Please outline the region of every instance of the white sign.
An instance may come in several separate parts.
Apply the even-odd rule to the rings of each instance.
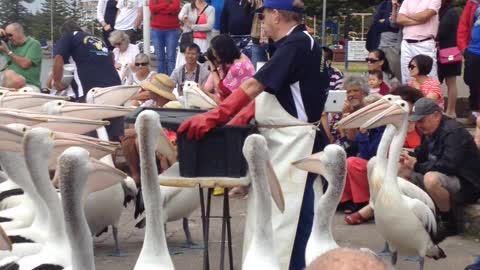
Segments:
[[[364,62],[367,57],[369,52],[365,49],[366,41],[348,41],[348,61],[360,61]]]

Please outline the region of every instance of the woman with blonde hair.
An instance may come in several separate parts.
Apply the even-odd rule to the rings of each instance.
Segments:
[[[131,84],[132,80],[132,71],[136,70],[135,65],[135,59],[136,55],[140,53],[138,46],[130,43],[129,37],[124,31],[116,30],[111,33],[109,40],[114,47],[113,53],[114,57],[114,64],[119,74],[122,84]]]

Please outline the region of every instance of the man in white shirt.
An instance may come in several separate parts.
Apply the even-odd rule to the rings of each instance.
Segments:
[[[142,23],[143,17],[142,0],[119,0],[117,4],[118,11],[115,22],[115,29],[125,31],[130,38],[130,43],[134,44],[142,38],[142,33],[140,27]]]

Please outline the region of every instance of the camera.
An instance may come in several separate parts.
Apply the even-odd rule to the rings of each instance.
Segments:
[[[215,57],[213,53],[213,49],[212,48],[208,48],[206,52],[201,54],[200,55],[198,58],[198,62],[202,64],[206,62],[207,60],[213,62],[215,59]]]
[[[2,35],[1,37],[0,35],[0,42],[4,43],[8,43],[9,40],[7,36],[6,35]]]

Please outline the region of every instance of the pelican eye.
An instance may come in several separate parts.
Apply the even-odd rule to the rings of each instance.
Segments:
[[[57,105],[61,106],[63,104],[60,102],[58,102]]]
[[[3,92],[0,92],[0,95],[3,95]]]
[[[25,126],[22,130],[22,132],[26,132],[27,130],[27,128]]]

